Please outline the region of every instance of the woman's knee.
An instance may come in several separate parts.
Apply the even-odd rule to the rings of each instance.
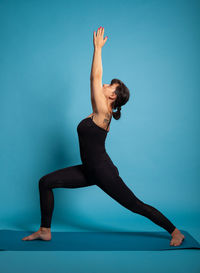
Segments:
[[[48,186],[48,181],[46,176],[44,176],[40,178],[39,183],[39,189],[47,188]]]

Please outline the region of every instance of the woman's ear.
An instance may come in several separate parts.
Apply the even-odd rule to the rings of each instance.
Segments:
[[[115,99],[117,96],[114,90],[113,92],[112,92],[110,97],[113,99]]]

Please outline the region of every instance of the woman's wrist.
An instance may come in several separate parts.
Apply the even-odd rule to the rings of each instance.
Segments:
[[[95,46],[94,49],[96,51],[101,51],[102,47]]]

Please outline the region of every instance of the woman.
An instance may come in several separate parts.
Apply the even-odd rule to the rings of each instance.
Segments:
[[[97,31],[93,33],[93,37],[94,51],[90,78],[91,88],[91,98],[93,113],[82,120],[77,126],[77,130],[79,141],[80,153],[82,164],[69,167],[57,170],[42,177],[39,182],[41,217],[41,224],[38,231],[30,235],[23,238],[22,240],[32,240],[36,239],[51,240],[51,222],[54,206],[53,188],[74,188],[85,187],[93,185],[97,185],[106,193],[123,206],[133,212],[142,215],[146,217],[156,224],[168,231],[172,237],[170,245],[177,246],[182,243],[184,236],[162,213],[155,208],[139,200],[123,181],[116,166],[113,163],[106,151],[105,146],[105,140],[108,133],[112,116],[117,120],[121,117],[121,106],[125,104],[129,99],[130,94],[128,89],[123,82],[117,79],[113,79],[110,84],[104,84],[102,87],[102,71],[101,50],[107,40],[107,37],[103,38],[104,34],[104,28],[100,27]],[[118,109],[114,113],[113,109]]]

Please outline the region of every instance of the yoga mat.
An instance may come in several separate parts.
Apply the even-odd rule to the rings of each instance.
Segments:
[[[180,230],[186,237],[180,246],[170,246],[171,235],[167,232],[163,231],[159,232],[52,232],[52,239],[49,241],[38,240],[28,241],[23,241],[22,238],[31,234],[36,231],[0,230],[0,250],[3,251],[70,251],[139,251],[154,251],[167,250],[190,249],[200,249],[200,244],[186,231]]]

